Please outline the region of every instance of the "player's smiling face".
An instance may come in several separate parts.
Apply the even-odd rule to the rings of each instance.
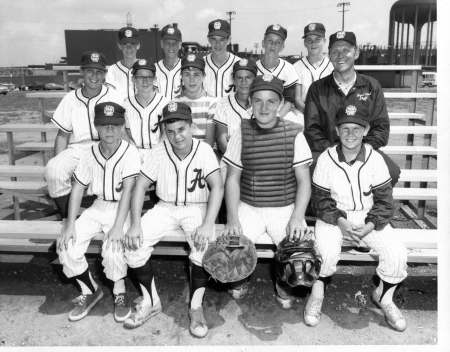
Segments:
[[[251,103],[254,115],[257,121],[257,124],[262,128],[273,128],[277,121],[277,115],[281,102],[279,95],[275,92],[270,90],[261,90],[253,93],[251,97]]]
[[[140,44],[129,43],[121,44],[119,42],[118,46],[122,53],[124,58],[131,59],[135,59],[138,51],[140,47]]]
[[[133,77],[135,84],[137,94],[143,95],[148,94],[153,92],[154,73],[150,70],[144,69],[138,69]]]
[[[84,84],[87,89],[93,90],[97,90],[101,89],[101,87],[104,81],[106,72],[102,70],[94,68],[86,68],[81,70],[81,72],[83,79]]]
[[[332,63],[335,71],[342,73],[347,71],[353,68],[355,60],[359,57],[359,50],[348,42],[340,40],[333,44],[329,51],[329,56]]]
[[[278,57],[280,53],[284,48],[284,41],[280,36],[273,33],[266,34],[262,42],[262,47],[263,45],[265,55],[269,55],[273,56]]]
[[[336,127],[336,131],[344,150],[345,149],[350,151],[354,151],[360,148],[363,140],[363,137],[367,135],[369,127],[364,127],[358,124],[352,123],[344,123]]]
[[[184,155],[190,151],[192,144],[192,132],[191,123],[187,121],[183,120],[175,120],[174,122],[166,123],[164,127],[167,138],[172,146],[173,150],[177,153]]]
[[[255,75],[251,72],[247,70],[239,70],[235,72],[233,79],[236,91],[239,94],[248,95],[250,86],[252,83],[255,77]]]
[[[308,53],[308,54],[317,55],[322,54],[325,42],[325,38],[318,35],[313,34],[309,34],[304,40],[304,44],[307,49]]]
[[[119,143],[121,139],[123,127],[123,125],[95,125],[96,130],[97,129],[101,143],[102,143],[110,145],[115,145]]]
[[[164,53],[165,57],[169,58],[173,58],[178,57],[178,53],[181,47],[181,42],[177,40],[171,39],[164,39],[162,40],[161,41],[161,46]]]
[[[218,54],[223,53],[227,51],[227,45],[229,41],[229,38],[224,37],[216,35],[208,37],[208,41],[211,46],[212,52]]]
[[[184,91],[188,97],[198,97],[202,91],[204,74],[201,70],[197,68],[190,67],[183,70],[181,74],[182,82],[183,88],[184,86]]]

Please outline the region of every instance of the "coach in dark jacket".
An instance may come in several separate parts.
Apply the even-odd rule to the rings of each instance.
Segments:
[[[315,161],[321,152],[338,141],[335,127],[336,115],[338,110],[349,104],[364,104],[368,110],[370,118],[370,129],[368,135],[364,138],[364,142],[370,144],[374,149],[378,149],[388,143],[390,125],[384,97],[380,84],[376,79],[356,72],[353,64],[360,54],[356,44],[356,38],[353,32],[340,31],[330,36],[329,43],[329,55],[335,71],[330,75],[315,82],[309,88],[305,104],[305,128],[304,133],[313,154]],[[388,156],[380,152],[385,160],[391,176],[393,185],[397,182],[400,174],[400,169]]]

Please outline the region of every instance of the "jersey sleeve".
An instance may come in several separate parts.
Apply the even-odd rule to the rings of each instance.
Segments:
[[[73,176],[76,182],[85,187],[87,187],[92,181],[92,172],[93,174],[92,168],[92,164],[89,157],[92,153],[85,153],[81,158],[74,172]]]
[[[307,142],[302,132],[299,132],[296,137],[295,140],[294,153],[293,168],[303,165],[309,165],[313,162],[311,151]]]
[[[372,182],[372,190],[377,188],[382,187],[391,182],[391,179],[388,168],[382,156],[377,152],[373,150],[374,156],[374,170],[372,177],[373,177]]]
[[[71,92],[64,97],[58,105],[51,119],[52,122],[61,130],[66,133],[72,133],[73,128],[72,123],[72,118],[71,120],[73,104],[76,101],[72,102],[71,96],[73,93]]]
[[[213,121],[217,106],[217,99],[213,99],[215,100],[211,101],[208,108],[207,117],[208,122],[212,122]]]
[[[132,145],[130,145],[126,155],[123,157],[126,157],[126,163],[124,163],[124,168],[122,172],[122,179],[125,179],[130,177],[134,177],[138,175],[140,171],[141,165],[140,156],[138,151],[136,147]]]
[[[302,60],[298,60],[297,62],[293,64],[293,66],[297,74],[298,78],[298,84],[304,85],[304,76],[302,68],[301,70],[301,65],[303,65],[301,61]]]
[[[284,84],[283,84],[285,89],[294,86],[294,85],[299,83],[298,75],[293,65],[288,62],[286,62],[283,72],[283,77],[280,77],[284,80]]]
[[[243,166],[241,160],[241,147],[242,141],[241,132],[240,128],[233,133],[232,133],[228,142],[226,151],[222,159],[227,164],[242,170]]]
[[[130,129],[130,125],[129,120],[130,122],[130,117],[131,107],[127,100],[126,100],[123,105],[123,106],[125,109],[125,128]]]
[[[216,171],[220,169],[219,164],[217,160],[216,154],[214,152],[211,146],[205,142],[200,142],[200,147],[203,147],[202,148],[200,156],[202,158],[205,176],[205,179],[211,174]]]
[[[215,113],[214,111],[213,121],[218,124],[222,125],[226,127],[228,126],[227,115],[226,104],[222,101],[221,101],[216,104]]]
[[[156,182],[157,180],[157,166],[159,165],[160,161],[158,157],[157,150],[160,148],[153,148],[155,149],[150,149],[146,156],[145,157],[143,163],[141,167],[140,173],[152,182]]]

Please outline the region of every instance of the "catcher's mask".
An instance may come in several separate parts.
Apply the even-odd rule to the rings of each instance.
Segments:
[[[275,267],[277,279],[281,282],[286,282],[290,287],[303,286],[311,287],[318,278],[319,276],[321,265],[321,258],[317,254],[314,248],[314,244],[313,240],[304,240],[290,241],[286,238],[279,243],[275,257]]]

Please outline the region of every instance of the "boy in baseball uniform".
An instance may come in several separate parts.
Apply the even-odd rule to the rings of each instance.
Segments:
[[[137,53],[141,45],[137,29],[132,27],[122,27],[118,33],[118,40],[117,45],[123,56],[123,58],[109,67],[105,79],[106,83],[111,84],[117,90],[121,97],[122,101],[134,94],[131,70],[133,65],[137,60]]]
[[[145,161],[135,187],[131,209],[131,225],[126,235],[125,241],[128,249],[125,253],[130,270],[139,283],[142,291],[142,301],[137,305],[136,310],[125,322],[125,327],[130,328],[138,327],[151,317],[161,312],[161,303],[157,292],[150,261],[151,254],[155,245],[164,237],[165,232],[180,229],[184,232],[191,249],[189,257],[191,265],[191,287],[189,308],[190,332],[194,337],[205,337],[208,331],[208,327],[204,317],[202,303],[206,285],[209,277],[202,266],[202,259],[208,245],[215,237],[214,224],[223,196],[223,185],[217,160],[211,146],[203,141],[193,138],[193,131],[191,111],[188,105],[180,102],[170,102],[163,110],[162,120],[167,138],[158,145],[151,149]],[[156,193],[160,200],[155,206],[141,217],[144,192],[152,183],[156,183]]]
[[[240,58],[227,50],[227,45],[229,44],[231,31],[230,24],[226,21],[221,19],[217,19],[208,23],[208,41],[211,46],[211,53],[204,57],[205,63],[205,74],[204,87],[208,95],[211,96],[221,98],[231,93],[233,88],[233,81],[232,74],[233,66]]]
[[[312,159],[310,150],[299,125],[279,117],[279,109],[282,102],[283,82],[274,76],[266,74],[255,78],[250,88],[250,96],[254,118],[241,121],[240,127],[230,138],[223,159],[228,166],[225,190],[227,213],[227,222],[224,235],[244,235],[254,242],[266,232],[277,246],[285,237],[296,238],[303,236],[306,230],[305,211],[310,198],[311,187],[309,169]],[[283,308],[291,308],[293,299],[285,292],[282,286],[276,283],[276,298]],[[229,292],[236,298],[241,298],[248,290],[248,283],[240,283]]]
[[[406,320],[393,301],[393,294],[398,284],[407,277],[407,254],[404,245],[395,239],[389,224],[394,212],[391,179],[387,166],[382,156],[369,143],[363,143],[363,139],[369,132],[369,110],[366,105],[356,102],[345,106],[337,113],[336,132],[339,138],[338,144],[330,147],[319,156],[313,177],[313,186],[311,203],[317,217],[315,228],[315,245],[323,260],[319,278],[314,284],[304,310],[304,320],[307,325],[314,326],[319,323],[326,285],[336,270],[336,265],[339,259],[343,237],[358,244],[364,244],[376,252],[380,258],[376,271],[379,284],[372,294],[372,299],[382,310],[389,325],[398,332],[406,329]]]
[[[81,58],[80,72],[83,79],[83,87],[67,93],[57,107],[51,120],[57,126],[58,130],[55,142],[55,157],[49,160],[46,166],[45,175],[48,186],[49,195],[54,199],[60,214],[63,219],[67,217],[67,208],[71,190],[72,176],[82,154],[90,148],[94,141],[98,141],[99,137],[94,125],[94,108],[96,104],[106,101],[120,102],[120,98],[114,88],[103,84],[106,71],[106,60],[103,54],[98,52],[85,52]]]
[[[333,69],[333,66],[328,56],[324,53],[326,40],[325,35],[325,26],[321,23],[311,23],[304,27],[304,33],[303,37],[305,46],[308,54],[293,64],[293,65],[299,76],[299,84],[301,87],[301,103],[299,108],[303,113],[307,92],[311,83],[332,73]]]
[[[57,250],[64,274],[69,278],[74,278],[81,288],[81,295],[74,300],[75,306],[69,314],[69,321],[76,321],[85,317],[94,306],[103,296],[102,288],[92,278],[85,255],[91,240],[99,233],[104,233],[102,252],[102,263],[106,277],[114,283],[113,291],[114,297],[114,317],[116,321],[122,322],[132,313],[127,300],[124,279],[128,273],[122,245],[124,224],[129,210],[131,193],[140,168],[139,154],[136,148],[125,141],[121,139],[125,122],[123,107],[113,102],[103,102],[95,106],[95,115],[94,124],[100,138],[100,142],[92,145],[81,159],[74,173],[75,180],[71,196],[67,221],[63,225],[61,236],[58,240]],[[84,190],[88,187],[97,198],[92,205],[77,219]]]
[[[169,100],[172,100],[181,93],[181,60],[178,55],[181,48],[182,39],[182,35],[180,30],[172,25],[169,24],[163,27],[161,31],[161,47],[164,54],[164,57],[156,63],[156,77],[155,84],[159,93],[161,94]]]
[[[214,145],[214,131],[213,116],[217,100],[216,96],[211,96],[204,90],[203,85],[205,77],[205,61],[199,56],[190,52],[182,59],[181,66],[182,88],[181,94],[176,97],[174,101],[186,103],[191,108],[192,114],[192,122],[193,134],[195,138],[206,141],[210,145]]]

